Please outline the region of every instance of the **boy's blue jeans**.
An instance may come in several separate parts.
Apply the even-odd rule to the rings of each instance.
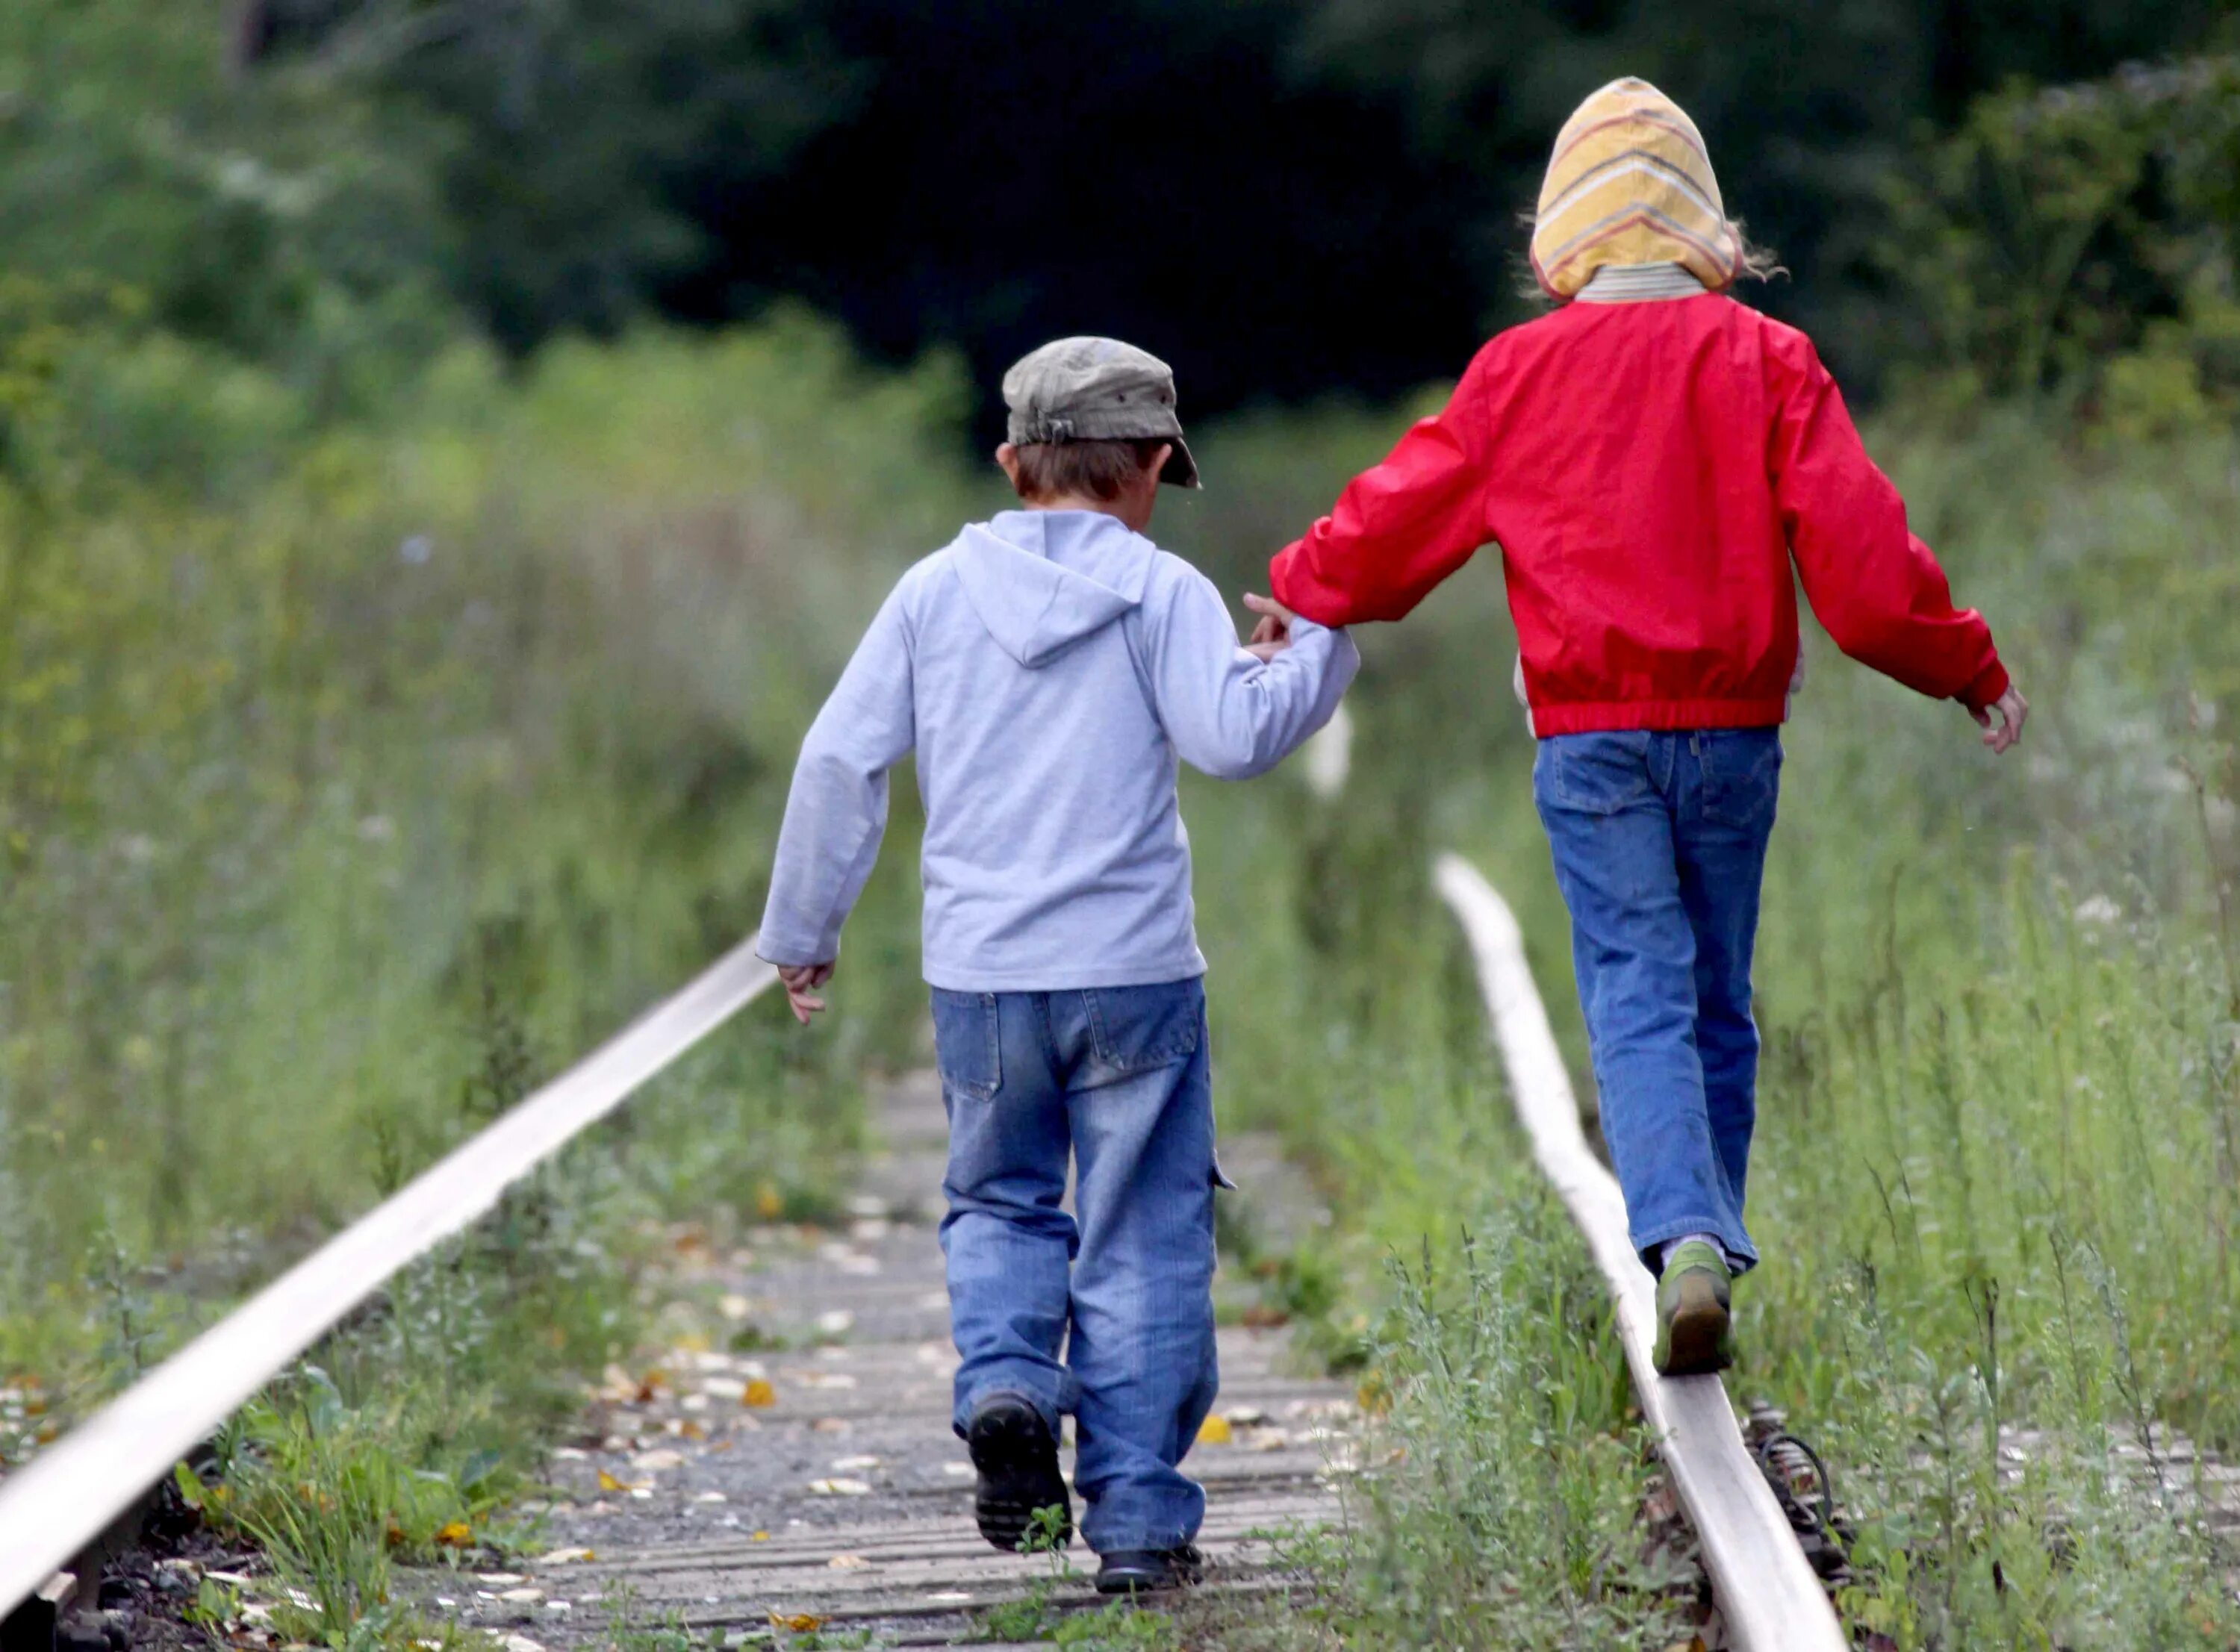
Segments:
[[[1535,799],[1550,841],[1557,881],[1572,919],[1574,964],[1600,1096],[1602,1130],[1626,1201],[1632,1242],[1653,1273],[1663,1242],[1694,1232],[1716,1236],[1740,1271],[1757,1260],[1742,1220],[1753,1120],[1758,1042],[1751,1007],[1750,970],[1764,858],[1776,811],[1782,755],[1777,729],[1766,728],[1666,732],[1626,731],[1549,737],[1540,742],[1534,770]]]
[[[1075,1415],[1083,1535],[1096,1551],[1175,1549],[1195,1536],[1204,1514],[1203,1490],[1177,1470],[1214,1399],[1217,1385],[1213,1309],[1215,1147],[1203,986],[1197,978],[1156,985],[1043,992],[931,993],[938,1059],[951,1132],[942,1230],[956,1345],[955,1424],[961,1436],[977,1402],[1002,1391],[1035,1403],[1056,1435],[1062,1413]],[[1076,1216],[1063,1210],[1070,1150],[1077,1166]]]

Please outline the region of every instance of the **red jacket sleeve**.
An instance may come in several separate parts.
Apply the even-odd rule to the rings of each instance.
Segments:
[[[1488,352],[1480,352],[1440,415],[1416,423],[1384,461],[1349,483],[1330,515],[1318,520],[1304,537],[1277,554],[1270,563],[1271,590],[1277,602],[1311,620],[1328,626],[1401,619],[1433,588],[1454,572],[1489,538],[1484,497],[1490,470],[1486,388]]]
[[[1779,400],[1770,452],[1770,477],[1787,538],[1813,612],[1845,654],[1933,698],[1957,698],[1976,710],[1996,702],[2010,684],[1986,623],[1977,612],[1954,609],[1946,576],[1930,549],[1909,530],[1903,503],[1894,485],[1869,458],[1837,389],[1810,345],[1797,334],[1795,351],[1773,355],[1788,382],[1776,387]]]

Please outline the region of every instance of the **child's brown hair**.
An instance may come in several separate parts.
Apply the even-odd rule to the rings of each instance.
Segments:
[[[1118,498],[1129,483],[1150,468],[1163,442],[1155,438],[1027,443],[1015,448],[1017,461],[1015,490],[1023,500],[1091,496],[1106,503]]]

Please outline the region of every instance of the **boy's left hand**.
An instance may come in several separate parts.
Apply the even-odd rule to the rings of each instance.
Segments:
[[[792,1013],[803,1026],[808,1025],[813,1014],[826,1009],[825,1000],[815,995],[816,989],[823,987],[833,976],[835,964],[829,962],[807,965],[777,967],[779,978],[786,991]]]
[[[1291,628],[1297,616],[1273,599],[1248,592],[1242,596],[1244,607],[1261,616],[1245,649],[1266,663],[1291,645]]]

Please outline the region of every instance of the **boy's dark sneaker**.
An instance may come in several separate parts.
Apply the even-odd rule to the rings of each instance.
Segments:
[[[1058,1547],[1070,1542],[1073,1531],[1069,1490],[1060,1469],[1057,1442],[1037,1408],[1020,1395],[1005,1393],[990,1396],[977,1403],[967,1428],[967,1447],[978,1475],[975,1510],[982,1536],[997,1549],[1017,1552],[1038,1509],[1056,1507],[1063,1515],[1055,1538]]]
[[[1196,1547],[1187,1544],[1170,1549],[1119,1550],[1103,1555],[1094,1587],[1102,1595],[1122,1595],[1157,1592],[1196,1585],[1203,1577],[1203,1559]]]
[[[1713,1373],[1730,1367],[1735,1357],[1731,1332],[1730,1272],[1717,1248],[1697,1240],[1679,1244],[1667,1258],[1657,1290],[1658,1331],[1653,1355],[1654,1368],[1663,1376],[1674,1376]]]

